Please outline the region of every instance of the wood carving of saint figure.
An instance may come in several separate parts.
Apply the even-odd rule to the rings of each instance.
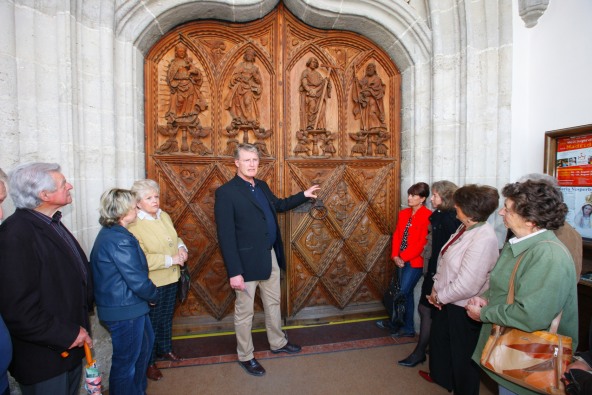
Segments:
[[[256,137],[256,139],[253,144],[258,148],[260,155],[269,157],[271,155],[267,148],[266,139],[270,137],[272,133],[272,130],[267,130],[267,131],[263,128],[255,128],[253,131]]]
[[[390,133],[384,131],[380,131],[378,135],[375,139],[376,149],[375,151],[377,155],[378,154],[382,155],[387,156],[388,152],[388,146],[384,143],[388,141],[390,137]]]
[[[307,235],[305,240],[305,244],[308,250],[311,251],[312,255],[322,255],[325,251],[329,245],[330,238],[324,230],[322,223],[317,222],[313,222],[311,226],[311,231]]]
[[[366,68],[365,77],[360,80],[355,80],[352,98],[354,102],[353,113],[356,119],[360,119],[361,125],[361,130],[370,130],[374,128],[386,128],[384,105],[385,85],[380,77],[377,73],[375,63],[369,63]]]
[[[296,132],[297,144],[294,149],[293,151],[296,156],[298,156],[298,154],[304,154],[308,156],[310,155],[310,149],[308,145],[310,141],[307,136],[305,131],[301,130],[300,130]]]
[[[252,49],[247,49],[243,57],[243,61],[236,66],[231,77],[229,85],[230,90],[224,100],[224,106],[231,114],[233,125],[238,126],[242,125],[249,126],[258,127],[259,123],[259,113],[258,102],[262,93],[262,78],[259,69],[255,64],[255,51]]]
[[[167,82],[170,88],[171,93],[169,110],[165,116],[169,122],[177,120],[187,122],[195,122],[199,113],[207,109],[208,105],[200,90],[203,81],[201,73],[187,53],[187,49],[184,45],[180,44],[175,47],[175,57],[171,62],[167,74]]]
[[[330,272],[329,276],[333,281],[334,284],[340,288],[343,288],[347,286],[351,280],[353,276],[350,274],[351,270],[347,267],[347,263],[343,255],[340,253],[336,259],[336,265],[334,269]]]
[[[332,156],[332,155],[336,153],[336,149],[334,145],[333,146],[334,137],[330,134],[328,133],[324,140],[323,144],[322,149],[324,153]]]
[[[327,98],[331,98],[331,91],[332,87],[329,79],[324,77],[318,70],[319,62],[315,57],[311,57],[306,64],[307,68],[301,73],[300,98],[300,107],[301,129],[306,130],[326,129],[326,123],[325,115]]]
[[[351,139],[355,140],[356,142],[354,145],[351,150],[351,155],[353,156],[355,154],[365,155],[367,150],[366,146],[366,142],[367,136],[366,136],[361,132],[359,131],[355,133],[348,133]]]
[[[349,196],[347,188],[347,184],[342,180],[337,187],[337,194],[332,197],[329,202],[328,207],[333,213],[335,217],[338,221],[343,222],[347,219],[349,213],[352,209],[355,203],[353,199]]]
[[[370,230],[370,221],[368,216],[364,216],[361,221],[358,228],[354,234],[352,238],[354,242],[358,244],[358,246],[363,253],[367,254],[373,241],[373,236]]]

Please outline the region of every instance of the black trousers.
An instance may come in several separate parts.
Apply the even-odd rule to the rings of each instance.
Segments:
[[[435,382],[448,390],[453,390],[455,395],[478,395],[480,384],[480,368],[471,358],[478,340],[481,324],[469,318],[464,308],[450,304],[443,306],[442,310],[435,310],[432,315],[432,322],[429,345],[430,349],[429,361],[430,375]]]

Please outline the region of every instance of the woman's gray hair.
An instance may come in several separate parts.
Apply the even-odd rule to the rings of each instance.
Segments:
[[[42,202],[39,196],[42,191],[53,192],[57,191],[57,186],[51,174],[61,172],[61,168],[59,164],[55,163],[48,163],[36,162],[19,165],[9,172],[9,192],[16,208],[36,209]]]
[[[437,208],[443,211],[452,210],[454,209],[454,201],[453,197],[454,193],[458,188],[458,186],[450,181],[446,180],[440,180],[442,181],[437,181],[432,184],[432,193],[437,192],[440,196],[442,203]]]
[[[503,188],[502,193],[504,197],[511,200],[514,204],[513,210],[525,220],[533,223],[540,229],[555,230],[563,226],[568,209],[567,205],[563,201],[563,197],[561,191],[546,181],[534,181],[529,179],[523,182],[519,182],[508,184]]]
[[[118,224],[120,219],[125,216],[129,212],[136,207],[137,201],[137,197],[132,191],[118,188],[113,188],[103,193],[100,200],[99,216],[100,214],[99,222],[102,226],[109,227]]]
[[[554,187],[558,188],[559,187],[558,182],[556,178],[550,175],[541,173],[530,173],[521,177],[516,181],[519,182],[524,182],[528,180],[537,181],[541,181],[546,182],[548,183]]]
[[[158,194],[160,194],[160,188],[157,182],[151,179],[144,179],[140,180],[134,181],[131,191],[137,195],[138,199],[142,199],[148,192],[154,191]]]

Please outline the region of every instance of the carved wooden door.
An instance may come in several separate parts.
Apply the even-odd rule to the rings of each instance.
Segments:
[[[146,56],[145,67],[146,164],[148,177],[157,180],[161,187],[161,207],[173,217],[177,230],[189,248],[192,286],[188,300],[176,309],[174,325],[175,334],[232,329],[234,295],[229,285],[217,241],[213,207],[215,189],[236,175],[232,152],[239,142],[256,144],[262,154],[258,178],[265,180],[280,198],[319,184],[321,188],[318,201],[300,207],[279,217],[288,265],[282,284],[284,314],[288,323],[319,321],[383,314],[381,299],[393,267],[390,261],[390,239],[398,206],[400,98],[400,73],[387,55],[366,38],[349,32],[320,30],[304,25],[280,5],[275,11],[260,20],[245,25],[213,21],[198,21],[178,27],[159,41]],[[261,314],[257,314],[255,326],[262,324]]]

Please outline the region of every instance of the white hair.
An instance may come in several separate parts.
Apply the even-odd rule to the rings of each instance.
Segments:
[[[556,188],[559,186],[556,178],[552,176],[547,174],[537,173],[530,173],[521,177],[516,181],[520,183],[527,181],[528,180],[545,182],[551,185]]]
[[[60,164],[54,163],[33,162],[20,165],[9,172],[9,192],[16,208],[21,208],[34,209],[40,205],[42,201],[39,195],[42,191],[54,192],[58,189],[55,181],[52,177],[51,173],[61,172]]]
[[[158,194],[160,194],[160,188],[157,182],[151,179],[143,179],[141,180],[134,181],[131,191],[135,193],[138,199],[142,199],[144,196],[154,190]]]

